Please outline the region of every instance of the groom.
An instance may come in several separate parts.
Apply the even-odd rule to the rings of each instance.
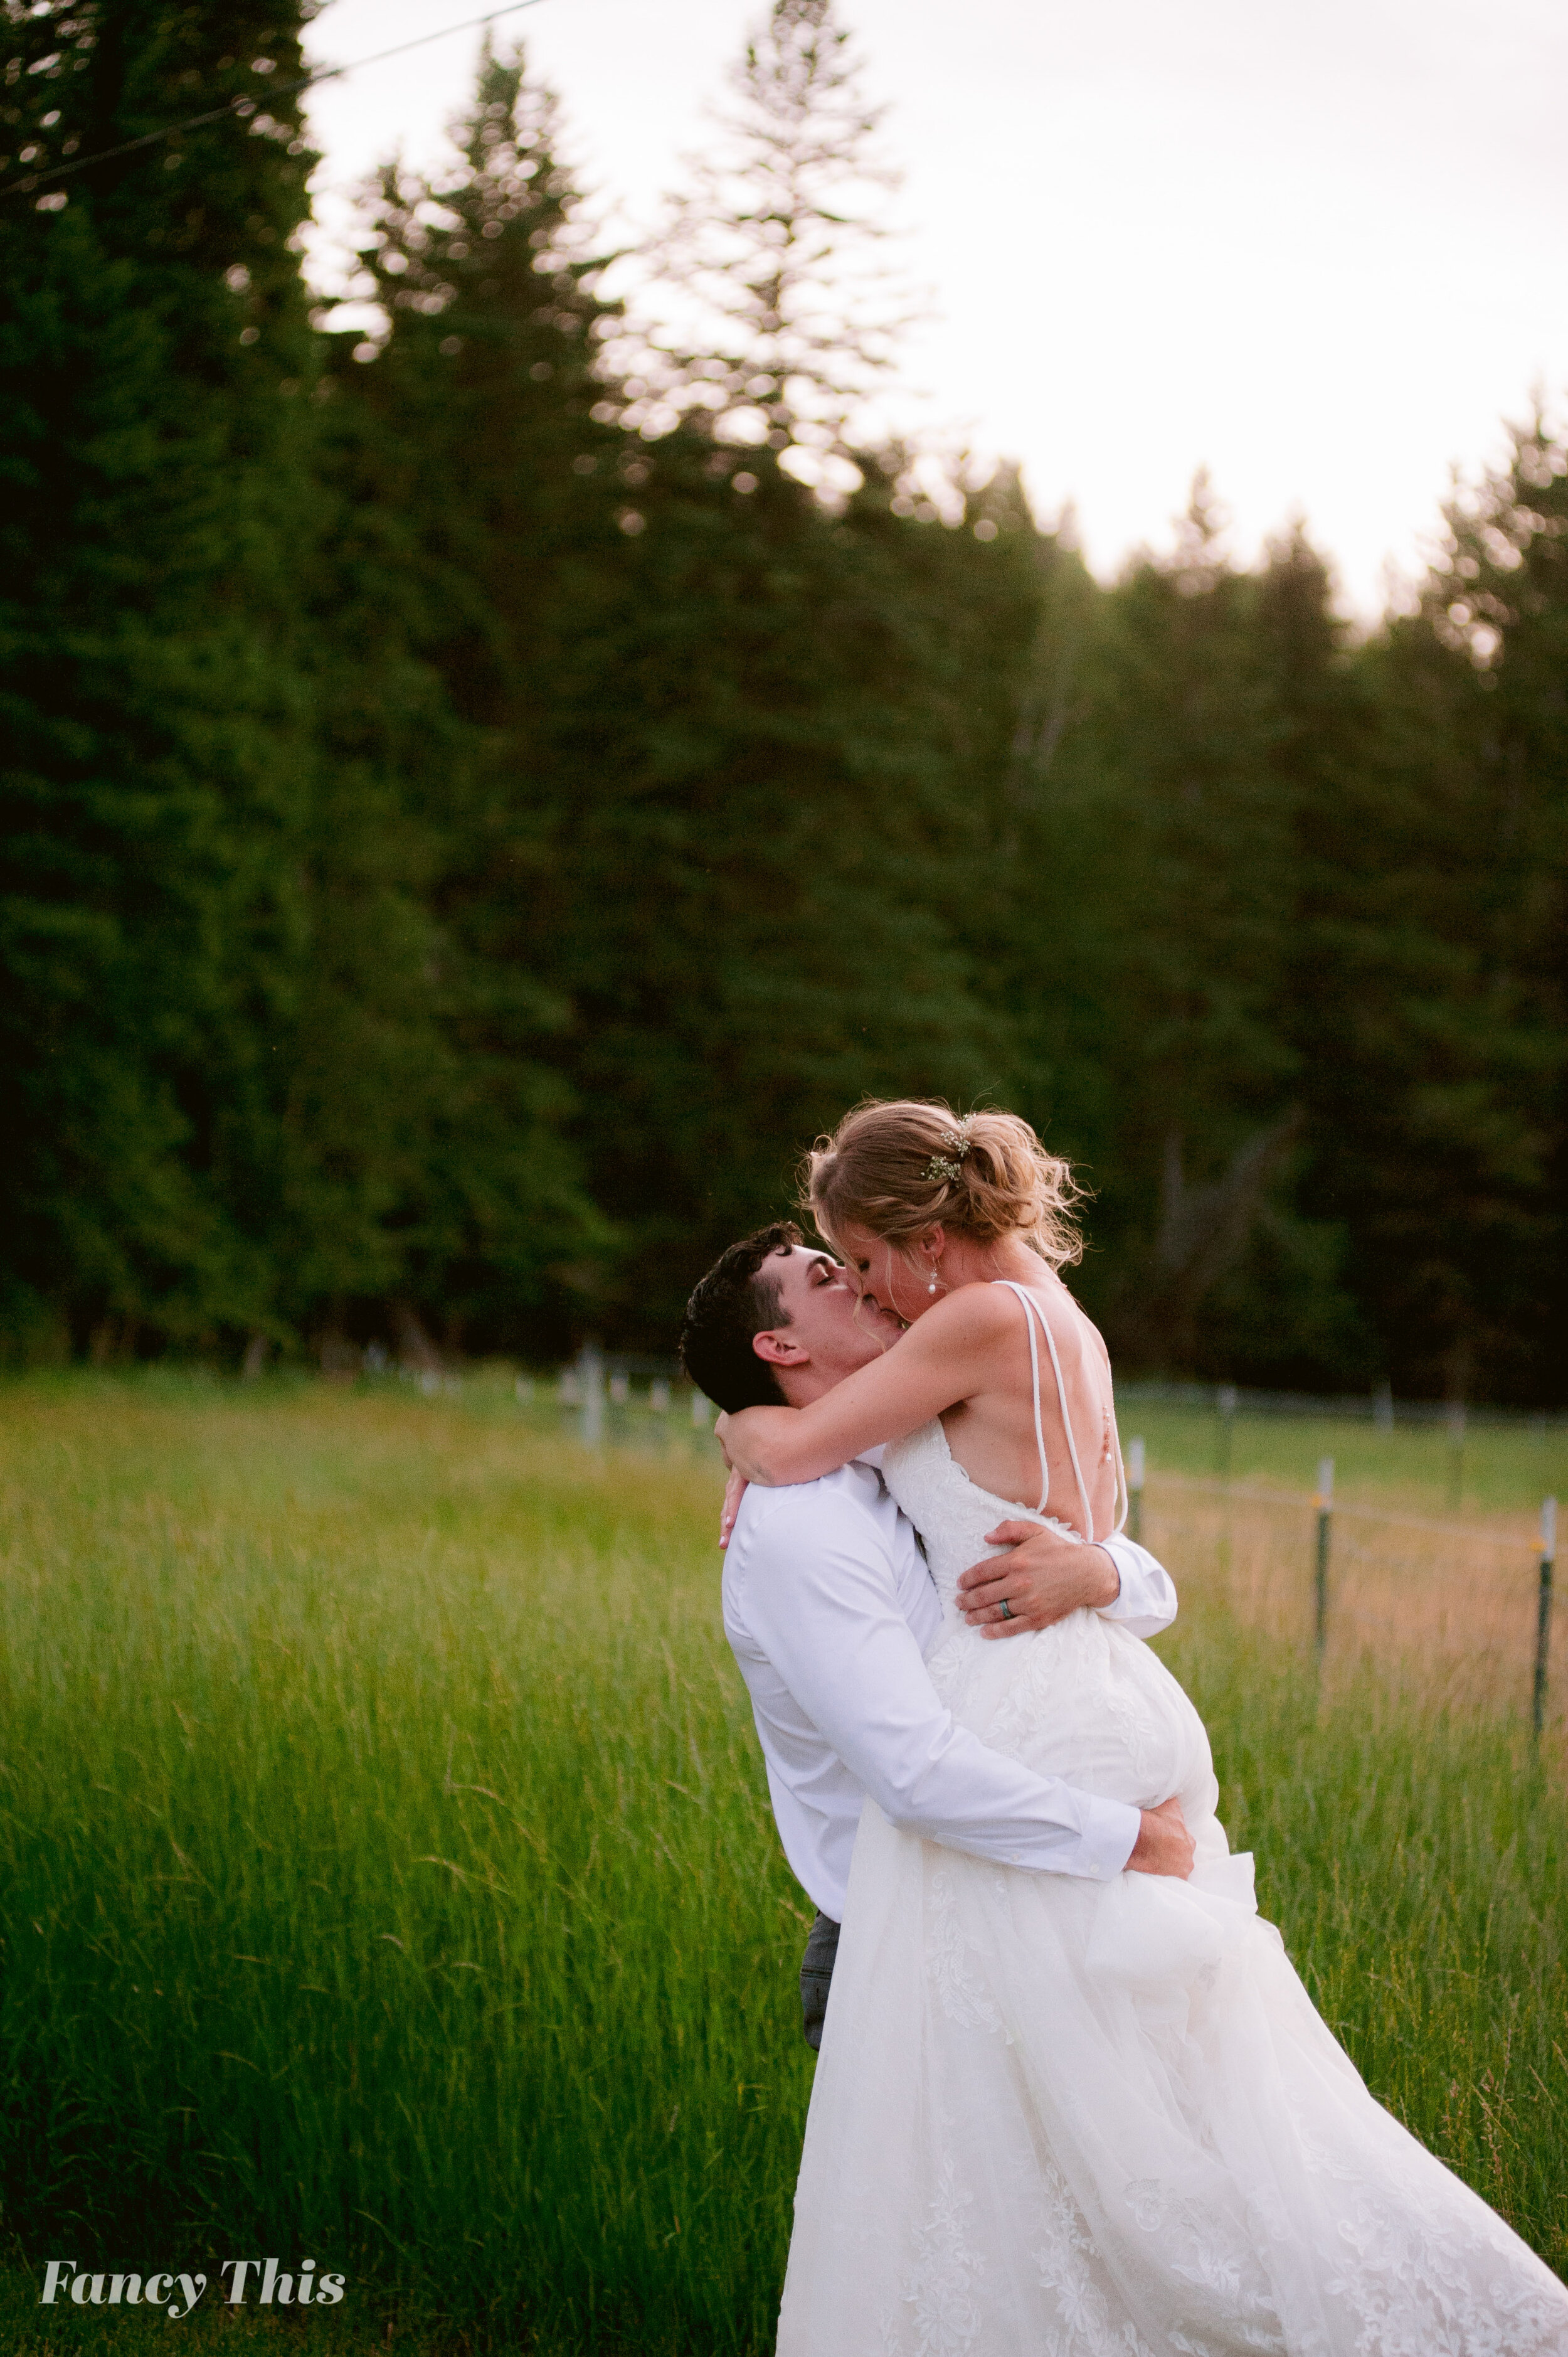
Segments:
[[[811,1483],[745,1491],[729,1542],[723,1584],[725,1631],[750,1692],[779,1832],[789,1866],[817,1908],[800,1975],[804,2036],[820,2046],[856,1827],[868,1793],[896,1826],[983,1857],[1022,1867],[1108,1879],[1126,1868],[1185,1878],[1195,1855],[1176,1800],[1144,1812],[1037,1774],[953,1723],[923,1666],[943,1617],[913,1528],[883,1487],[874,1450]],[[730,1247],[693,1291],[681,1335],[681,1356],[694,1383],[728,1412],[758,1404],[804,1406],[880,1353],[903,1329],[869,1296],[863,1302],[837,1261],[808,1246],[792,1222],[776,1222]],[[970,1568],[960,1582],[960,1603],[970,1621],[1004,1637],[1047,1626],[1083,1605],[1145,1637],[1170,1624],[1177,1606],[1170,1579],[1148,1551],[1123,1538],[1079,1544],[1027,1521],[1006,1522],[986,1535],[1011,1551]]]

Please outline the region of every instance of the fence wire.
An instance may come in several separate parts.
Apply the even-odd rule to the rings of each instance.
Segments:
[[[1143,1503],[1142,1535],[1183,1588],[1221,1592],[1242,1620],[1273,1637],[1319,1653],[1320,1673],[1329,1686],[1372,1657],[1393,1683],[1440,1707],[1515,1712],[1561,1738],[1567,1729],[1560,1679],[1551,1674],[1551,1565],[1554,1549],[1525,1516],[1450,1521],[1360,1503],[1332,1505],[1321,1590],[1317,1576],[1324,1512],[1316,1495],[1163,1471],[1150,1475]]]

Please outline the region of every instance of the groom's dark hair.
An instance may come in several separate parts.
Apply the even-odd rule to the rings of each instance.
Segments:
[[[758,1405],[788,1405],[772,1368],[751,1347],[755,1335],[788,1322],[779,1281],[763,1271],[769,1255],[804,1241],[794,1222],[776,1222],[731,1245],[695,1286],[689,1300],[678,1344],[682,1363],[699,1389],[728,1413]]]

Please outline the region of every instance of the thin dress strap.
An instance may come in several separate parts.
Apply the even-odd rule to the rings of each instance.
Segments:
[[[1026,1314],[1026,1322],[1031,1363],[1034,1423],[1042,1477],[1042,1487],[1037,1512],[1045,1513],[1049,1493],[1048,1467],[1043,1439],[1038,1357],[1033,1316]],[[1026,1303],[1026,1311],[1031,1306],[1023,1288],[1008,1280],[1001,1280],[1011,1289],[1015,1290]]]
[[[1041,1415],[1038,1356],[1034,1329],[1036,1318],[1044,1333],[1055,1373],[1062,1420],[1083,1512],[1085,1538],[1092,1544],[1094,1534],[1093,1513],[1077,1450],[1055,1339],[1042,1309],[1026,1287],[1012,1280],[995,1280],[1015,1291],[1026,1308],[1031,1361],[1035,1428],[1042,1471],[1042,1491],[1038,1512],[1044,1513],[1049,1494],[1048,1468],[1044,1446]]]

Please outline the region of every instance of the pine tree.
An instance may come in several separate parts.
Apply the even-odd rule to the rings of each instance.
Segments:
[[[3,1061],[26,1145],[5,1163],[5,1260],[16,1297],[106,1345],[133,1327],[187,1336],[268,1316],[267,1250],[242,1207],[261,1148],[245,1108],[257,1009],[280,989],[301,915],[288,871],[300,755],[297,682],[279,641],[280,544],[299,484],[294,411],[278,389],[308,374],[308,335],[289,240],[305,210],[303,143],[286,112],[226,120],[8,199],[0,210],[0,389],[8,458],[0,617],[0,689],[6,718]],[[265,82],[250,59],[285,74],[298,62],[298,8],[281,4],[171,7],[142,0],[26,7],[8,0],[4,17],[6,146],[38,170],[113,145]]]
[[[558,107],[551,92],[527,80],[522,51],[502,59],[486,49],[472,108],[453,127],[455,167],[432,178],[388,166],[367,198],[369,233],[360,247],[367,278],[392,324],[382,350],[352,387],[380,419],[384,459],[399,491],[411,499],[424,535],[424,635],[464,715],[478,727],[506,731],[510,750],[539,717],[538,681],[570,658],[557,633],[559,565],[626,513],[621,438],[604,416],[606,388],[594,371],[599,343],[618,315],[597,293],[604,263],[587,250],[579,198],[557,161]]]
[[[1104,783],[1091,808],[1085,850],[1101,883],[1093,902],[1082,901],[1073,948],[1098,1008],[1096,1054],[1117,1084],[1103,1185],[1118,1245],[1119,1284],[1105,1307],[1123,1352],[1133,1361],[1191,1363],[1198,1348],[1197,1308],[1218,1274],[1208,1253],[1189,1249],[1187,1198],[1227,1182],[1257,1200],[1256,1141],[1283,1119],[1295,1062],[1276,1018],[1290,920],[1293,813],[1268,761],[1269,714],[1254,647],[1255,584],[1227,558],[1219,508],[1200,476],[1170,556],[1135,561],[1108,602],[1093,721],[1079,748]]]
[[[293,108],[265,94],[299,69],[299,5],[173,6],[145,0],[11,13],[12,114],[30,102],[53,157],[106,148],[234,99],[240,111],[75,175],[0,224],[6,245],[4,385],[17,489],[5,516],[4,687],[9,716],[6,1063],[30,1146],[7,1169],[13,1284],[100,1349],[287,1338],[339,1323],[349,1300],[397,1288],[408,1256],[409,1200],[427,1176],[439,1096],[429,982],[430,929],[416,899],[425,851],[402,808],[388,719],[360,726],[352,704],[407,705],[414,684],[354,670],[327,567],[317,458],[333,380],[319,376],[296,251],[310,161]]]
[[[1220,514],[1202,477],[1168,557],[1140,556],[1111,592],[1098,592],[1067,549],[1052,546],[1040,630],[1019,716],[1013,775],[1018,887],[1010,969],[1034,1103],[1096,1192],[1088,1218],[1092,1249],[1078,1281],[1128,1365],[1176,1367],[1265,1382],[1322,1380],[1368,1347],[1337,1270],[1343,1246],[1331,1221],[1306,1216],[1295,1201],[1305,1153],[1310,1026],[1294,1021],[1305,838],[1316,791],[1312,748],[1332,706],[1342,663],[1322,568],[1299,533],[1276,544],[1262,572],[1243,572],[1227,556]]]
[[[733,106],[716,117],[720,137],[687,161],[688,178],[651,257],[656,274],[646,296],[657,321],[639,355],[646,380],[634,382],[628,419],[666,429],[678,415],[694,418],[722,445],[769,448],[795,479],[838,492],[857,483],[861,451],[889,440],[875,414],[911,310],[909,293],[881,258],[888,231],[877,217],[879,200],[899,179],[875,145],[884,110],[867,103],[849,31],[838,21],[833,0],[777,0],[730,75]]]
[[[573,1088],[556,1048],[570,1011],[561,985],[561,831],[602,724],[593,706],[603,687],[592,655],[617,597],[642,469],[625,450],[595,369],[602,333],[617,316],[597,292],[601,265],[587,243],[578,197],[557,162],[558,109],[549,91],[528,79],[521,51],[499,58],[486,49],[472,105],[453,127],[454,163],[434,177],[387,166],[366,198],[365,274],[390,322],[382,345],[348,371],[347,443],[357,532],[381,545],[373,576],[392,587],[402,644],[438,683],[448,719],[437,757],[411,770],[408,788],[434,859],[426,902],[441,931],[440,1003],[451,1099],[439,1155],[411,1224],[413,1290],[454,1335],[515,1342],[553,1266],[571,1265],[604,1239],[564,1132]]]
[[[788,1205],[800,1147],[865,1092],[939,1091],[966,1098],[999,1082],[1004,1023],[982,1001],[951,920],[971,834],[943,691],[955,658],[940,639],[948,614],[906,561],[902,526],[886,512],[834,523],[802,489],[775,468],[740,495],[707,474],[703,443],[660,440],[645,533],[631,544],[621,678],[614,757],[588,775],[571,831],[573,1051],[595,1184],[627,1239],[605,1303],[625,1329],[669,1337],[690,1282],[732,1236]]]
[[[1214,1303],[1231,1371],[1251,1381],[1317,1391],[1360,1388],[1387,1373],[1387,1355],[1357,1280],[1354,1232],[1334,1181],[1339,1142],[1331,1101],[1344,1075],[1333,1041],[1343,984],[1339,930],[1343,913],[1341,881],[1351,857],[1349,806],[1371,756],[1376,719],[1347,627],[1336,611],[1332,573],[1298,519],[1270,543],[1257,589],[1254,633],[1265,707],[1269,770],[1292,814],[1292,897],[1276,1020],[1296,1060],[1290,1098],[1300,1117],[1280,1179],[1268,1189],[1235,1280]]]
[[[513,59],[487,65],[453,172],[427,180],[384,177],[363,253],[392,329],[351,384],[382,484],[373,501],[414,533],[428,599],[413,637],[460,713],[467,749],[424,805],[444,845],[435,904],[454,951],[454,1022],[550,1105],[573,1104],[570,1136],[618,1244],[547,1205],[529,1231],[537,1256],[565,1287],[557,1316],[666,1343],[690,1281],[731,1233],[778,1209],[801,1141],[871,1084],[958,1085],[985,1071],[972,1046],[985,1027],[931,891],[934,763],[918,716],[924,688],[905,637],[913,609],[886,484],[860,529],[832,522],[767,451],[745,481],[700,425],[660,436],[631,431],[606,348],[617,332],[573,190],[554,160],[554,111]],[[569,1179],[573,1165],[543,1125],[541,1175]],[[941,638],[930,594],[921,593],[922,658]]]
[[[1354,1280],[1380,1332],[1392,1380],[1412,1390],[1540,1400],[1562,1395],[1558,1332],[1564,1296],[1564,1105],[1568,858],[1563,679],[1568,678],[1568,443],[1540,415],[1513,433],[1509,464],[1457,493],[1446,510],[1446,543],[1423,587],[1418,612],[1394,620],[1360,660],[1380,728],[1346,803],[1333,951],[1340,994],[1326,1045],[1324,1132],[1334,1148],[1324,1176],[1355,1237]]]

